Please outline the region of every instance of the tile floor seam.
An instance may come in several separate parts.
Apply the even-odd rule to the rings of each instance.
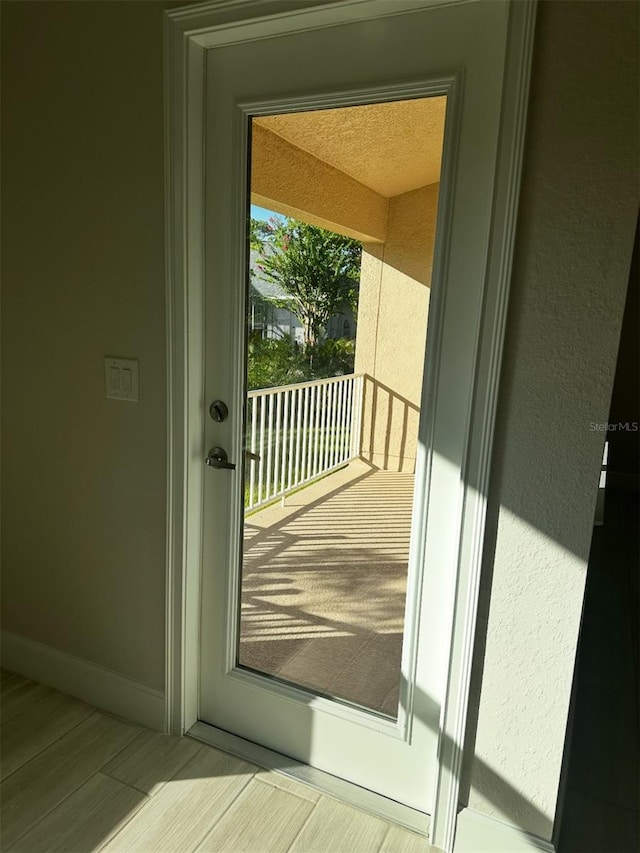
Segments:
[[[23,832],[13,841],[9,850],[14,850],[16,845],[34,828],[40,824],[58,808],[64,804],[68,799],[74,795],[85,785],[92,779],[99,774],[101,774],[101,770],[97,770],[86,778],[64,796],[53,806],[46,812],[39,817]]]
[[[101,772],[101,768],[98,768],[64,796],[47,811],[39,817],[36,820],[28,829],[23,832],[13,841],[10,849],[13,849],[20,839],[30,832],[32,828],[40,823],[71,796],[79,790],[91,779],[96,775]],[[82,724],[93,717],[98,715],[103,716],[99,710],[94,709],[89,715],[58,738],[34,756],[30,761],[41,755],[69,733]],[[6,780],[10,778],[16,770],[0,782],[0,800],[2,786]],[[19,769],[26,767],[29,762],[25,762]]]
[[[15,848],[16,844],[36,827],[40,824],[56,810],[62,806],[67,800],[76,794],[97,775],[107,776],[99,769],[86,779],[77,787],[68,793],[54,806],[45,814],[35,820],[33,824],[12,843],[9,853]],[[109,837],[104,843],[100,842],[100,847],[96,848],[96,853],[104,847],[117,833]],[[145,807],[141,806],[142,807],[132,814],[127,823]],[[136,794],[141,793],[136,789],[134,789]],[[132,788],[124,783],[120,783],[127,787]],[[149,801],[150,797],[147,796],[144,798]],[[112,780],[118,782],[120,780]]]
[[[313,803],[315,806],[315,802],[307,798],[292,791],[288,788],[282,788],[274,783],[268,781],[268,780],[259,778],[257,774],[254,774],[254,780],[258,783],[292,795],[304,802]],[[299,784],[304,784],[296,780],[294,780]],[[273,773],[278,772],[274,770]]]
[[[81,787],[100,771],[96,771],[93,775],[83,781],[78,787],[69,792],[48,811],[37,818],[27,829],[14,839],[8,851],[13,851],[20,840],[46,819],[54,810],[60,806]]]
[[[225,815],[227,814],[250,783],[255,777],[257,770],[249,777],[245,783],[236,793],[227,805],[210,825],[206,829],[204,833],[193,847],[188,851],[179,851],[179,853],[196,853]]]
[[[101,767],[100,767],[98,772],[101,772],[105,775],[109,776],[109,778],[115,778],[110,774],[105,772],[104,768],[113,761],[139,737],[146,729],[141,727],[140,732],[118,750],[114,755],[107,759]],[[118,721],[130,726],[136,726],[138,725],[117,717],[112,719],[117,719]],[[99,710],[96,712],[103,716],[111,718],[111,715]]]
[[[298,831],[292,840],[285,853],[289,853],[311,819],[317,809],[319,804],[323,801],[324,797],[322,794],[319,799],[314,803],[312,804],[313,806],[310,811],[306,818],[303,822]]]
[[[95,848],[91,853],[98,853],[117,838],[117,837],[134,819],[140,815],[143,810],[149,806],[152,801],[152,797],[148,795],[145,795],[145,802],[141,807],[131,813],[130,815],[116,832],[111,835],[107,835],[104,840],[100,842],[100,846]],[[133,789],[136,793],[140,793],[137,789]],[[100,773],[103,771],[97,771]]]
[[[382,850],[387,838],[390,834],[392,829],[392,825],[393,824],[389,823],[386,831],[382,839],[378,848],[377,849],[376,853],[380,853],[381,849]]]
[[[174,773],[166,779],[161,782],[155,783],[160,786],[155,790],[149,791],[139,788],[135,785],[124,781],[106,770],[107,765],[111,763],[112,759],[108,760],[100,770],[104,775],[112,779],[125,785],[138,793],[141,793],[151,798],[155,797],[184,767],[196,753],[191,754],[193,755],[188,755],[184,761],[180,765],[176,767]],[[130,744],[125,745],[114,758],[127,748]]]
[[[148,801],[152,800],[155,795],[147,791],[145,791],[129,783],[117,778],[106,772],[101,767],[94,775],[99,774],[123,786],[137,794],[142,794]],[[163,788],[166,783],[171,780],[167,780],[161,787]]]
[[[88,715],[68,729],[31,756],[25,761],[0,780],[0,787],[17,772],[28,765],[33,760],[40,756],[47,750],[68,734],[100,712],[94,709]]]

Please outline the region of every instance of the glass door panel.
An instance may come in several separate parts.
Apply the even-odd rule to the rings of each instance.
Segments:
[[[446,100],[443,96],[252,118],[248,285],[243,542],[240,591],[238,665],[322,695],[396,719],[398,712],[414,479]]]

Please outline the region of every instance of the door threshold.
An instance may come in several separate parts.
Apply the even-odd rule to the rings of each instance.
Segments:
[[[281,774],[298,782],[305,784],[321,793],[424,836],[428,836],[431,816],[328,773],[309,766],[279,753],[203,722],[199,721],[185,734],[189,737],[222,750],[264,768]]]

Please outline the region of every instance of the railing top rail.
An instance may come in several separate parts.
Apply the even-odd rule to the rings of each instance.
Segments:
[[[361,377],[365,375],[361,373],[355,374],[356,373],[332,377],[325,379],[312,380],[304,382],[286,385],[263,389],[258,389],[248,392],[247,397],[250,398],[261,396],[265,396],[291,390],[322,385],[335,383]]]

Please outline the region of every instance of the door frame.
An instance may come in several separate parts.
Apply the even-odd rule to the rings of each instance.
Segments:
[[[166,334],[167,338],[167,501],[165,678],[166,730],[182,736],[198,722],[199,621],[204,460],[204,184],[205,52],[210,47],[427,8],[453,5],[452,0],[216,0],[165,13]],[[508,25],[494,202],[486,255],[483,321],[479,331],[472,413],[469,425],[458,570],[447,630],[450,639],[445,696],[440,719],[436,795],[431,817],[430,843],[448,852],[454,845],[480,583],[493,438],[517,217],[537,1],[504,2]],[[459,6],[479,0],[460,0]]]

